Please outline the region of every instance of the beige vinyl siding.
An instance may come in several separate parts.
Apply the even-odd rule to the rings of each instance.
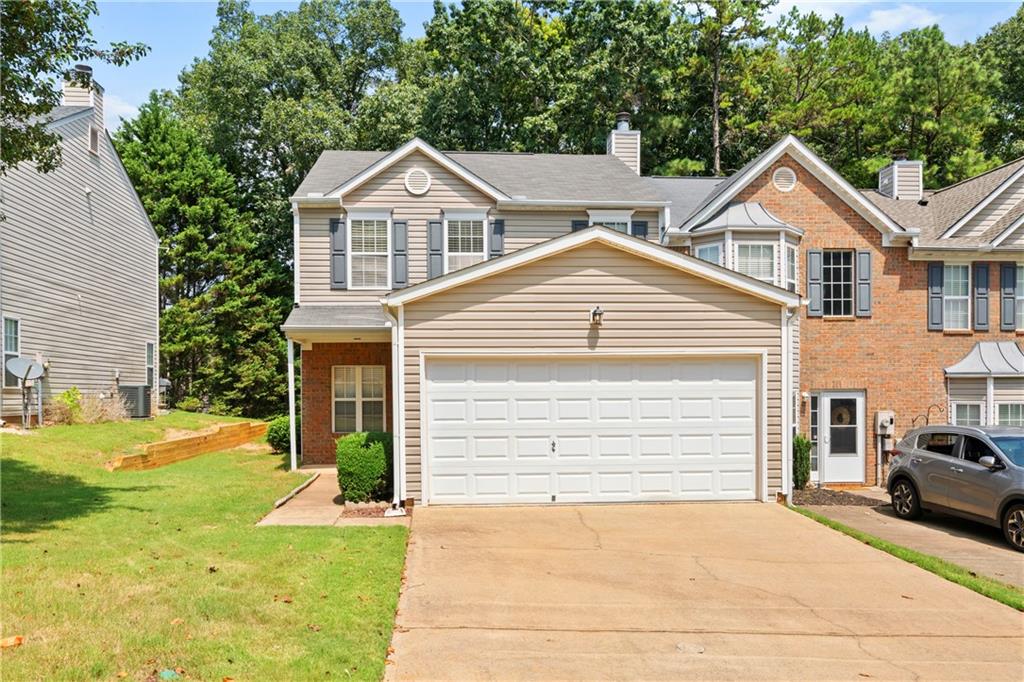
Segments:
[[[51,364],[44,386],[44,399],[77,385],[83,392],[109,392],[116,369],[124,386],[146,383],[146,342],[156,343],[154,375],[159,378],[158,283],[158,242],[106,135],[101,132],[99,156],[88,152],[88,130],[93,118],[87,115],[54,128],[62,135],[62,165],[49,174],[38,174],[30,163],[23,164],[0,180],[0,209],[7,219],[0,222],[0,307],[3,315],[21,318],[21,355],[35,359],[37,353]],[[17,389],[3,391],[3,415],[19,414]]]
[[[897,184],[897,189],[901,198],[910,199],[921,196],[923,189],[922,167],[917,164],[896,164]]]
[[[609,147],[608,151],[621,160],[632,170],[639,173],[640,163],[640,136],[636,131],[624,132],[612,131],[609,141]]]
[[[769,494],[781,487],[781,314],[778,306],[602,244],[588,244],[406,305],[404,362],[407,477],[410,495],[421,498],[420,392],[420,351],[519,352],[656,349],[716,351],[724,347],[749,348],[754,352],[768,351],[768,468]],[[604,324],[596,333],[587,322],[591,306],[599,304],[605,312]]]
[[[1024,200],[1024,177],[1021,177],[1005,190],[974,216],[957,232],[957,236],[965,236],[974,237],[982,234],[997,223],[1009,210]]]

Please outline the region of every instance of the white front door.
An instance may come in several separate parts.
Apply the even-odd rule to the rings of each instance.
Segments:
[[[826,483],[865,482],[865,403],[864,394],[859,392],[824,392],[819,397],[819,480]]]
[[[621,358],[579,359],[429,359],[426,364],[424,450],[427,500],[441,504],[610,502],[652,500],[755,500],[758,488],[758,361],[747,358]]]

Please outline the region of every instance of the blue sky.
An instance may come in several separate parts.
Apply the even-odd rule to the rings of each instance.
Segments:
[[[101,44],[116,40],[142,41],[152,48],[147,57],[126,67],[117,68],[102,64],[93,64],[97,81],[105,87],[105,110],[108,128],[114,130],[119,124],[119,117],[131,117],[152,89],[172,89],[176,87],[178,74],[196,58],[205,54],[211,30],[216,20],[216,2],[101,2],[98,15],[91,22],[94,35]],[[860,1],[816,1],[782,0],[774,12],[784,12],[793,6],[827,15],[842,14],[850,25],[869,28],[873,33],[894,32],[938,23],[951,41],[962,42],[972,40],[996,23],[1010,17],[1021,4],[1017,1],[968,2]],[[423,24],[433,15],[432,1],[391,0],[398,8],[405,23],[405,35],[411,37],[423,35]],[[296,7],[297,2],[267,2],[253,1],[253,8],[260,13],[268,13]]]

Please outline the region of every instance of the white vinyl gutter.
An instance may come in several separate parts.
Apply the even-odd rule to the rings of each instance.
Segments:
[[[403,354],[403,329],[401,323],[404,317],[402,308],[398,309],[398,319],[382,301],[382,309],[392,328],[391,348],[393,417],[394,426],[392,435],[393,445],[393,495],[392,506],[384,515],[389,516],[400,516],[406,513],[401,505],[402,499],[404,475],[404,386],[402,366]]]

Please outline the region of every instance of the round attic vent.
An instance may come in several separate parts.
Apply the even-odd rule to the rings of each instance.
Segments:
[[[783,166],[775,170],[773,174],[772,179],[775,188],[782,192],[790,192],[795,188],[797,181],[797,177],[795,172],[791,168]]]
[[[415,195],[423,195],[429,190],[431,182],[431,178],[429,174],[426,170],[419,168],[412,168],[405,174],[405,186],[408,191]]]

